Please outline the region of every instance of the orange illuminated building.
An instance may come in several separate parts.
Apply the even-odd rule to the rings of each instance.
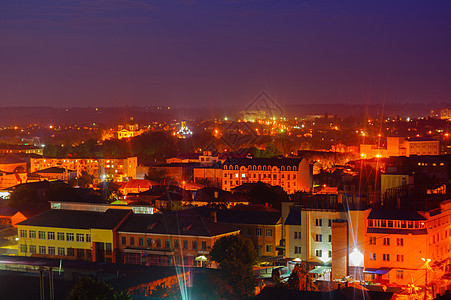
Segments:
[[[228,192],[232,189],[245,183],[251,183],[260,181],[275,186],[280,185],[287,193],[291,194],[297,191],[310,191],[312,187],[312,169],[308,162],[305,158],[238,158],[226,160],[223,165],[222,188]]]
[[[383,284],[389,284],[406,285],[410,283],[417,285],[424,285],[425,281],[424,259],[431,259],[430,265],[434,273],[435,279],[439,279],[446,273],[451,273],[451,199],[441,203],[440,207],[429,211],[423,211],[392,209],[388,210],[380,209],[373,209],[369,215],[366,223],[367,227],[365,239],[365,252],[364,256],[365,272],[365,280]]]

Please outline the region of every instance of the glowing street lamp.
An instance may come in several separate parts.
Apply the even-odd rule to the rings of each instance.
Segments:
[[[427,279],[429,266],[429,262],[432,260],[428,258],[427,259],[423,258],[422,259],[425,263],[426,272],[425,277],[425,286],[424,299],[427,299],[427,287],[428,283]]]

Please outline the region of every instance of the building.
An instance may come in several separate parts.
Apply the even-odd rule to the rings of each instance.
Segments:
[[[14,156],[10,155],[3,155],[1,156],[0,157],[0,171],[2,171],[12,173],[22,173],[27,171],[27,163],[24,161]]]
[[[117,248],[116,229],[132,212],[131,210],[120,210],[110,209],[105,212],[84,211],[55,209],[51,209],[39,215],[21,222],[17,224],[19,235],[19,256],[28,256],[75,260],[83,260],[101,262],[116,262],[117,254],[112,250]]]
[[[240,227],[240,233],[252,241],[259,255],[269,258],[273,258],[282,255],[283,242],[282,239],[282,221],[280,212],[276,210],[265,211],[247,210],[230,209],[228,210],[218,210],[216,214],[219,222],[231,224]]]
[[[180,214],[131,215],[118,229],[119,250],[121,253],[123,262],[131,264],[179,266],[201,266],[214,267],[214,263],[209,261],[208,255],[216,240],[227,235],[239,234],[239,229],[228,224],[222,224],[201,216]]]
[[[43,155],[43,148],[32,145],[25,145],[5,144],[0,144],[0,154],[32,154]]]
[[[139,193],[152,189],[152,187],[156,185],[160,185],[160,184],[149,180],[143,179],[130,179],[129,181],[125,182],[124,181],[119,189],[120,192],[125,196],[130,193]]]
[[[365,240],[365,279],[376,283],[406,285],[412,282],[416,285],[424,285],[425,265],[425,260],[430,259],[429,265],[434,273],[434,279],[439,279],[446,273],[451,272],[451,199],[441,203],[439,208],[426,211],[392,209],[388,210],[380,209],[373,209],[367,218]]]
[[[119,124],[117,130],[117,137],[118,139],[129,138],[135,137],[140,135],[144,132],[143,129],[139,129],[139,125],[138,124],[134,122],[134,118],[130,116],[130,121],[125,124]]]
[[[90,175],[94,176],[96,183],[105,180],[113,180],[119,182],[127,181],[129,179],[136,179],[137,157],[127,157],[129,158],[117,159],[111,159],[103,158],[99,159],[89,158],[30,158],[30,172],[32,173],[52,167],[57,167],[69,170],[75,170],[77,173],[77,177],[80,177],[83,171],[87,172]]]
[[[65,182],[69,182],[71,179],[75,179],[77,177],[77,173],[75,170],[71,170],[59,167],[52,167],[44,169],[34,172],[38,175],[42,178],[42,179],[51,181],[52,180],[60,180]]]
[[[275,186],[280,185],[287,193],[291,194],[297,191],[310,191],[312,188],[312,169],[306,159],[302,158],[237,158],[226,160],[223,165],[223,170],[222,185],[223,189],[229,191],[235,187],[239,186],[245,183],[251,183],[260,181]]]
[[[440,155],[439,146],[439,141],[429,138],[417,137],[413,138],[397,137],[387,137],[386,148],[372,144],[360,144],[360,154],[361,158],[366,159],[387,157],[394,156],[408,156],[406,157],[417,155]]]

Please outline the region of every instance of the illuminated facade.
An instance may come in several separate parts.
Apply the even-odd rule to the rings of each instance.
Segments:
[[[402,210],[372,210],[366,222],[367,227],[365,238],[365,280],[386,284],[395,283],[399,285],[406,285],[412,282],[416,285],[424,285],[424,279],[425,271],[423,258],[432,260],[429,264],[432,268],[436,280],[451,271],[451,199],[442,203],[439,208],[427,212]]]
[[[52,167],[58,167],[70,170],[76,170],[78,178],[82,172],[85,171],[89,174],[95,177],[96,181],[111,180],[121,182],[127,179],[136,179],[137,157],[128,157],[130,158],[118,159],[106,159],[76,158],[30,158],[30,169],[31,173]]]
[[[104,212],[82,211],[77,211],[57,209],[52,209],[32,218],[17,224],[18,229],[19,247],[19,256],[27,256],[52,258],[74,260],[83,260],[101,262],[116,262],[117,255],[114,250],[117,248],[116,239],[116,228],[133,212],[123,209],[117,210],[111,209]]]
[[[374,144],[360,144],[360,154],[361,158],[366,159],[387,157],[394,156],[406,156],[408,157],[414,155],[439,155],[439,141],[429,138],[420,138],[422,137],[415,138],[393,137],[387,137],[387,143],[386,148],[380,147]]]
[[[125,124],[120,124],[118,125],[117,134],[117,138],[119,139],[128,138],[132,138],[140,135],[144,132],[143,129],[139,129],[139,125],[136,123],[134,123],[133,117],[131,117],[129,122]]]
[[[279,185],[289,194],[299,191],[310,191],[312,187],[312,169],[306,159],[302,158],[257,158],[251,159],[247,158],[228,159],[223,163],[222,189],[229,191],[235,187],[239,186],[245,183],[251,183],[260,181],[275,186]]]
[[[233,226],[226,224],[217,223],[209,219],[198,216],[166,215],[158,214],[160,215],[134,215],[127,219],[119,228],[118,233],[119,249],[123,263],[134,264],[171,266],[201,266],[215,267],[215,264],[208,259],[208,255],[216,240],[224,236],[231,235],[239,233],[239,229]]]

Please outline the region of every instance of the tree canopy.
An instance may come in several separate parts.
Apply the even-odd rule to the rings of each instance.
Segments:
[[[90,278],[81,278],[75,285],[70,292],[69,296],[69,300],[132,300],[131,296],[127,292],[119,291],[115,291],[110,285],[98,280]]]
[[[218,292],[221,298],[232,299],[241,299],[255,295],[255,290],[256,282],[254,278],[253,267],[257,259],[258,255],[251,241],[240,235],[232,235],[223,237],[216,241],[210,253],[211,259],[217,263],[220,268],[214,279],[218,288]]]

